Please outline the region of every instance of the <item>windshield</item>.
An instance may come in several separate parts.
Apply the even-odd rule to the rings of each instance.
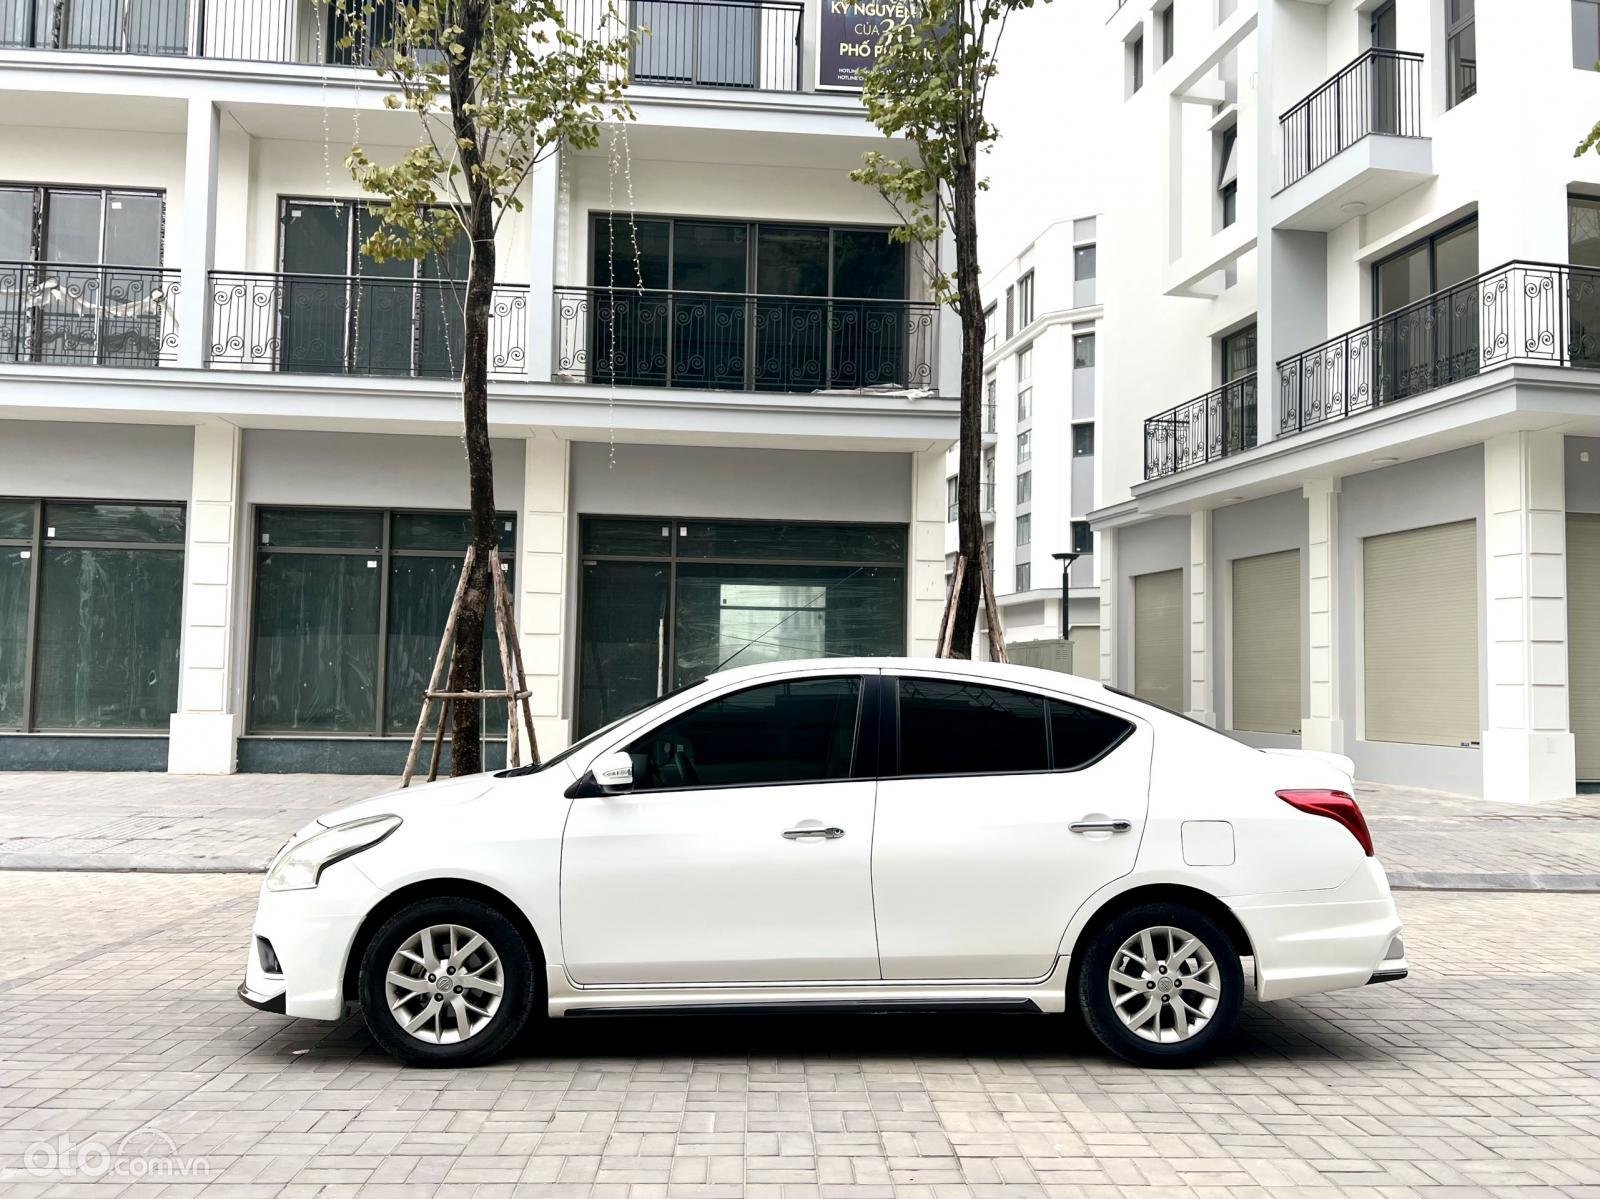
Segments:
[[[667,699],[675,697],[701,685],[704,680],[697,680],[673,689],[642,704],[637,705],[553,756],[541,762],[503,770],[495,773],[496,778],[518,777],[538,773],[561,762],[590,745],[633,717]]]

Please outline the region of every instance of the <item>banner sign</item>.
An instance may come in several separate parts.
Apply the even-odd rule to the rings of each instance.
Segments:
[[[822,0],[818,36],[818,89],[861,91],[864,73],[876,62],[881,36],[888,26],[909,18],[912,6],[902,0]]]

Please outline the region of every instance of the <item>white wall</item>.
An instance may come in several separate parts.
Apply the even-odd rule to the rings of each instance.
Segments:
[[[81,498],[113,500],[188,501],[191,488],[193,428],[186,426],[19,421],[0,421],[0,495],[16,497]]]

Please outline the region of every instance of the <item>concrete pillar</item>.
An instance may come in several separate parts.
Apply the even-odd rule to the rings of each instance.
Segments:
[[[550,437],[530,438],[526,440],[521,538],[519,635],[531,696],[530,700],[541,754],[547,756],[567,746],[572,735],[565,676],[569,563],[570,514],[569,509],[570,443]]]
[[[181,367],[198,368],[204,365],[209,311],[209,275],[214,262],[220,124],[218,108],[208,99],[192,97],[188,100],[182,227],[180,240],[180,290],[178,300],[178,362]]]
[[[1095,535],[1095,559],[1098,566],[1099,598],[1099,679],[1107,686],[1119,685],[1117,671],[1117,632],[1115,598],[1118,590],[1116,570],[1116,535],[1113,529],[1105,529]]]
[[[1337,753],[1345,753],[1345,736],[1341,710],[1338,632],[1338,515],[1341,480],[1326,478],[1305,481],[1302,491],[1308,502],[1308,543],[1309,711],[1302,725],[1302,748]]]
[[[527,209],[530,221],[530,243],[528,324],[526,361],[528,379],[547,383],[551,378],[555,331],[554,314],[557,310],[553,290],[557,282],[557,229],[561,214],[560,178],[561,162],[558,154],[534,166],[531,178],[531,194]]]
[[[1576,793],[1575,742],[1569,723],[1563,436],[1541,431],[1503,434],[1485,443],[1486,554],[1487,558],[1488,707],[1482,747],[1485,798],[1518,802],[1563,798]]]
[[[945,605],[946,458],[947,446],[939,445],[912,453],[912,489],[911,564],[908,601],[907,653],[915,657],[932,657],[937,654],[939,633]]]
[[[169,772],[191,774],[227,774],[235,771],[239,724],[235,674],[235,616],[241,597],[236,581],[239,546],[242,432],[237,426],[219,423],[195,427],[191,495],[187,509],[183,617],[180,658],[179,710],[169,718]]]
[[[1189,592],[1188,613],[1189,626],[1188,645],[1188,702],[1186,715],[1213,727],[1217,724],[1212,697],[1212,679],[1210,633],[1211,625],[1212,593],[1209,576],[1211,566],[1212,512],[1204,509],[1190,514]]]

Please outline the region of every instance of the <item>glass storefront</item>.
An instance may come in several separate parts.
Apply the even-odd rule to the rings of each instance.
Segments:
[[[0,729],[19,731],[106,731],[165,730],[177,699],[185,520],[183,505],[0,499]]]
[[[595,517],[581,518],[577,735],[581,735],[673,688],[693,683],[716,671],[760,663],[807,658],[897,654],[904,653],[907,529],[902,525]]]
[[[408,735],[413,731],[470,537],[466,513],[345,509],[262,508],[256,512],[252,650],[248,726],[251,732],[356,735]],[[485,684],[489,690],[504,685],[492,617],[484,630]],[[500,548],[509,581],[515,534],[515,517],[502,512]]]

